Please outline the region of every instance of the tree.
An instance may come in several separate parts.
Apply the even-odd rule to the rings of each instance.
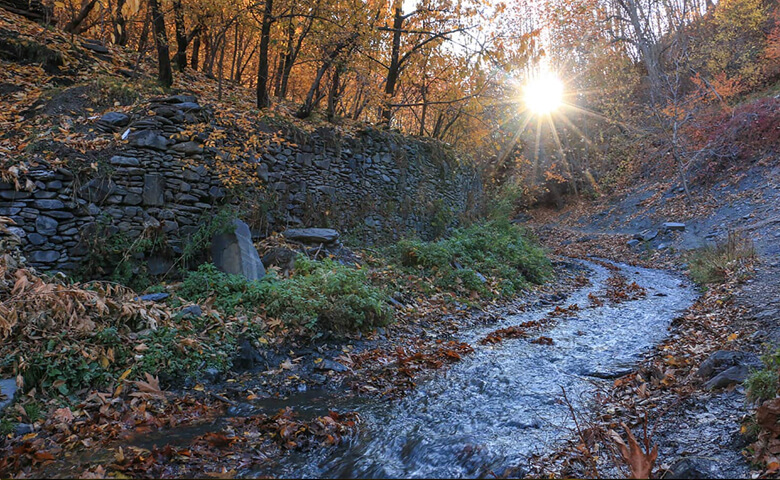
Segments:
[[[170,87],[173,82],[173,78],[170,60],[169,48],[168,43],[164,16],[159,4],[159,0],[149,0],[150,11],[152,16],[152,27],[158,55],[158,81],[165,87]]]
[[[271,26],[274,20],[273,15],[273,0],[265,0],[265,3],[261,25],[259,52],[258,55],[258,68],[256,93],[257,97],[257,107],[261,109],[269,107],[271,103],[268,85],[269,75],[269,69],[268,62]]]

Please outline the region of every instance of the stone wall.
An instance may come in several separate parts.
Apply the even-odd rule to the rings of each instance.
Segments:
[[[344,138],[335,129],[323,128],[289,142],[271,142],[266,151],[252,159],[252,168],[263,186],[260,191],[244,190],[239,196],[222,184],[214,162],[226,155],[217,148],[204,146],[206,135],[182,134],[188,126],[209,124],[212,114],[191,96],[180,95],[153,101],[140,114],[106,113],[94,126],[105,134],[124,133],[127,141],[112,150],[99,170],[83,179],[67,169],[38,168],[25,173],[33,188],[19,191],[13,185],[0,182],[0,216],[8,216],[17,224],[10,230],[22,239],[23,250],[29,261],[42,269],[72,271],[84,260],[94,236],[121,233],[133,240],[148,228],[162,230],[173,254],[180,253],[183,246],[214,209],[225,203],[241,204],[255,194],[271,207],[252,231],[257,237],[293,226],[329,226],[362,242],[390,241],[410,232],[428,238],[445,223],[453,224],[468,207],[470,197],[478,193],[480,182],[472,165],[460,163],[452,153],[438,144],[371,129]],[[149,274],[163,273],[166,261],[149,264]],[[286,130],[281,136],[296,134]]]

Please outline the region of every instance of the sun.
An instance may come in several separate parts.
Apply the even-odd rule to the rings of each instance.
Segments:
[[[523,97],[526,107],[533,113],[539,115],[550,114],[559,108],[563,103],[564,84],[553,72],[543,72],[530,79],[523,89]]]

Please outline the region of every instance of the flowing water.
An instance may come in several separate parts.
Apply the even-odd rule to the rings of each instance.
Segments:
[[[589,309],[588,293],[603,294],[610,272],[602,266],[589,262],[582,263],[592,270],[591,285],[572,294],[562,306],[577,303],[582,309],[542,333],[554,340],[554,345],[536,345],[525,339],[508,339],[497,345],[483,346],[477,342],[493,330],[543,318],[553,307],[541,308],[505,318],[498,324],[461,333],[460,340],[473,345],[475,352],[443,372],[438,372],[403,399],[394,403],[380,400],[358,400],[334,397],[318,399],[309,394],[289,401],[297,410],[316,407],[358,411],[362,419],[360,433],[347,443],[330,449],[291,454],[267,469],[244,472],[244,476],[272,475],[278,477],[480,477],[520,463],[530,455],[549,452],[555,444],[571,436],[573,423],[568,407],[562,400],[562,387],[575,410],[584,410],[603,378],[612,378],[632,368],[651,347],[665,337],[669,323],[696,299],[696,291],[679,277],[663,271],[619,265],[623,275],[647,289],[647,296],[643,299]]]

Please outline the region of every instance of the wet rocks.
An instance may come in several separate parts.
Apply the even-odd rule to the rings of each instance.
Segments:
[[[721,476],[721,467],[714,461],[708,458],[694,457],[690,457],[681,459],[674,463],[662,478],[669,479],[688,479],[711,478],[725,478]]]
[[[127,126],[130,122],[130,117],[126,114],[119,112],[108,112],[96,121],[96,126],[100,131],[107,132],[113,132],[122,127]]]
[[[728,351],[722,350],[714,353],[706,360],[702,363],[697,372],[698,377],[702,379],[705,383],[705,388],[711,390],[726,387],[738,383],[742,383],[748,376],[751,368],[760,368],[762,364],[759,357],[753,353],[740,351]]]
[[[332,371],[340,373],[345,372],[349,369],[346,366],[338,362],[331,360],[325,359],[320,362],[316,363],[314,369],[322,371]]]
[[[249,281],[260,280],[265,274],[265,269],[257,251],[252,242],[251,235],[248,225],[241,220],[233,219],[233,232],[219,234],[212,239],[211,252],[214,265],[222,272],[244,276]]]

